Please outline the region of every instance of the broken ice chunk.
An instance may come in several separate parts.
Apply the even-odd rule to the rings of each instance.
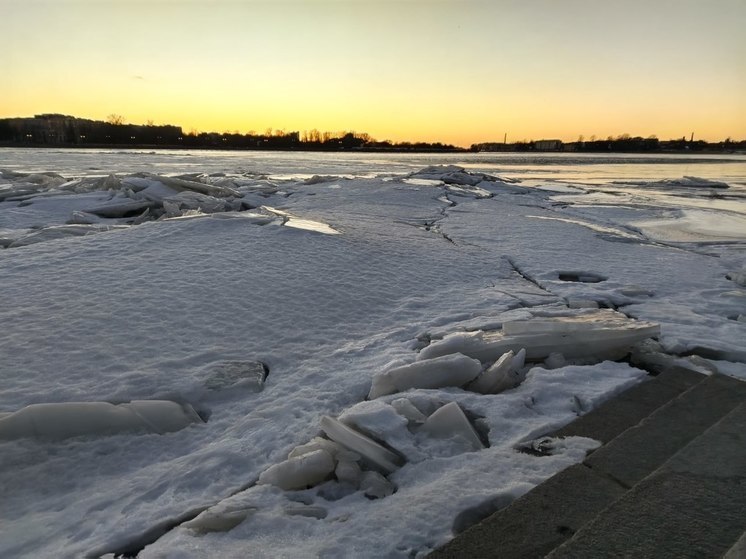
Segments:
[[[631,347],[630,358],[630,363],[636,367],[657,373],[660,373],[668,369],[677,368],[682,368],[705,374],[717,373],[717,368],[710,362],[697,356],[680,357],[666,353],[660,343],[653,340],[645,340]]]
[[[360,487],[368,497],[377,499],[386,497],[394,493],[396,487],[383,476],[377,472],[367,471],[364,472],[360,483]]]
[[[240,197],[241,193],[236,189],[225,186],[211,184],[207,184],[193,180],[187,180],[176,177],[169,177],[150,174],[145,174],[146,177],[160,182],[166,186],[177,191],[182,191],[186,190],[196,192],[208,196],[225,198],[230,197]]]
[[[477,352],[483,348],[484,342],[483,338],[484,332],[480,331],[474,332],[458,332],[447,335],[441,340],[431,342],[427,347],[423,348],[417,356],[417,361],[421,361],[446,355],[460,353],[471,357],[473,352]]]
[[[272,466],[260,474],[258,483],[273,485],[285,490],[296,490],[316,485],[328,477],[335,469],[334,459],[330,453],[324,450],[319,450],[289,459]]]
[[[208,370],[210,374],[205,383],[205,387],[211,390],[220,390],[229,387],[244,387],[251,391],[258,392],[262,390],[268,373],[268,368],[262,361],[220,361],[210,365]]]
[[[452,402],[441,407],[432,414],[422,426],[421,431],[426,433],[435,438],[456,438],[461,440],[466,443],[470,450],[479,450],[485,448],[475,430],[464,413],[456,402]]]
[[[133,217],[148,209],[154,208],[157,204],[153,202],[145,200],[134,200],[126,199],[115,199],[112,202],[102,206],[82,210],[89,214],[93,214],[100,217],[107,218],[116,218]]]
[[[359,454],[367,461],[387,474],[393,472],[401,465],[402,461],[400,457],[382,446],[368,437],[349,427],[337,420],[328,416],[321,417],[321,427],[329,438]]]
[[[501,384],[504,376],[511,370],[514,356],[514,352],[511,350],[502,355],[495,363],[480,375],[471,383],[466,387],[470,390],[484,394],[489,394],[493,393],[493,385]]]
[[[399,398],[390,402],[395,411],[404,417],[410,422],[421,423],[425,421],[427,417],[407,398]]]
[[[567,362],[562,354],[557,352],[552,352],[544,361],[544,363],[548,369],[555,369],[563,367],[567,364]]]
[[[163,202],[164,198],[177,195],[177,191],[164,185],[164,184],[159,181],[153,181],[145,179],[140,179],[147,183],[146,187],[142,188],[140,184],[136,185],[130,181],[137,178],[135,177],[132,177],[123,179],[122,184],[132,189],[136,194],[134,195],[135,199],[152,201],[153,202]]]
[[[168,217],[178,217],[189,211],[199,211],[203,213],[214,213],[227,211],[237,208],[225,200],[196,192],[184,191],[163,199],[163,206]]]
[[[512,350],[504,354],[490,367],[480,375],[477,379],[467,386],[468,390],[484,394],[496,394],[515,387],[519,385],[523,379],[522,370],[526,351],[522,349],[516,357]]]
[[[524,367],[525,363],[526,351],[524,347],[514,356],[511,367],[512,370],[519,371]]]
[[[339,452],[346,452],[342,446],[330,440],[319,437],[315,437],[308,442],[302,445],[296,446],[288,455],[288,459],[300,456],[319,450],[325,450],[331,454],[335,459]]]
[[[356,461],[346,460],[340,460],[335,469],[335,475],[340,482],[347,483],[355,487],[358,487],[362,479],[362,470]]]
[[[372,386],[368,396],[371,400],[384,395],[403,391],[412,388],[439,388],[451,386],[461,386],[474,379],[482,369],[480,362],[458,353],[457,354],[442,356],[434,359],[418,361],[411,364],[395,368],[385,372],[374,375]]]

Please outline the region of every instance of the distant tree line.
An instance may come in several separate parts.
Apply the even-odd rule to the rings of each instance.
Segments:
[[[471,151],[498,152],[502,151],[517,152],[577,152],[600,153],[648,153],[672,151],[681,152],[689,151],[696,152],[723,152],[742,151],[746,150],[746,140],[734,141],[728,138],[720,142],[707,142],[703,140],[694,140],[693,137],[660,141],[655,135],[645,138],[637,136],[633,137],[628,134],[623,134],[616,137],[609,136],[605,139],[598,139],[592,135],[588,141],[581,135],[576,142],[565,143],[558,140],[521,141],[512,143],[502,142],[490,142],[471,145]]]
[[[427,151],[463,151],[453,145],[440,143],[376,141],[368,134],[351,131],[331,132],[314,129],[302,132],[267,129],[264,133],[250,132],[244,135],[237,132],[201,132],[194,129],[185,134],[181,127],[169,125],[154,125],[151,120],[145,125],[127,124],[121,115],[110,114],[105,121],[88,120],[60,114],[40,114],[30,118],[12,118],[0,119],[0,145],[11,146],[55,146],[100,147],[114,146],[127,147],[149,147],[272,150],[318,150],[329,151],[352,150]]]

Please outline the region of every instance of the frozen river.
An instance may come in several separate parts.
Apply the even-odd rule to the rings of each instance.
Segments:
[[[746,378],[746,157],[470,154],[403,155],[254,152],[0,149],[0,325],[0,557],[197,557],[326,558],[423,557],[487,511],[503,507],[556,472],[582,460],[598,442],[580,437],[544,441],[541,457],[518,451],[647,377],[646,365],[630,366],[631,351],[657,363]]]
[[[383,154],[367,153],[282,152],[190,150],[38,149],[2,148],[0,152],[0,167],[23,172],[41,172],[53,170],[67,176],[93,176],[114,173],[148,172],[170,174],[193,172],[259,173],[274,176],[308,176],[312,174],[340,174],[358,177],[386,174],[400,174],[414,171],[429,165],[448,164],[522,180],[536,180],[589,185],[616,181],[627,182],[652,181],[689,176],[725,181],[736,187],[746,187],[746,155],[732,154],[709,155],[571,154],[538,153],[534,154],[500,153]]]

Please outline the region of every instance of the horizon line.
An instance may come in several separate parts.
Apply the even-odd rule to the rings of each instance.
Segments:
[[[200,130],[193,126],[188,132],[183,125],[169,123],[157,124],[151,118],[145,123],[126,122],[125,117],[113,112],[104,119],[78,116],[54,112],[42,112],[29,116],[1,116],[0,120],[29,120],[47,117],[61,117],[112,125],[117,126],[164,127],[172,127],[179,128],[184,136],[198,136],[202,134],[212,135],[235,136],[281,137],[293,134],[304,134],[315,133],[321,135],[329,134],[333,138],[338,138],[337,134],[352,134],[356,136],[367,136],[369,142],[389,143],[394,145],[412,143],[437,144],[465,149],[484,144],[505,145],[527,144],[545,141],[558,141],[565,144],[612,141],[627,139],[655,139],[662,142],[673,142],[677,141],[694,142],[704,142],[708,144],[716,144],[728,142],[737,143],[746,142],[746,136],[742,139],[734,139],[733,134],[719,140],[708,140],[696,139],[695,131],[666,139],[662,139],[656,134],[636,135],[625,132],[620,134],[602,136],[594,134],[589,135],[579,134],[575,140],[566,140],[561,137],[555,137],[544,136],[537,139],[525,137],[519,140],[508,141],[508,133],[503,131],[503,141],[491,140],[471,142],[468,146],[448,143],[441,140],[425,140],[411,139],[396,141],[387,139],[379,140],[365,131],[357,131],[353,129],[335,130],[322,130],[315,127],[308,129],[296,129],[288,131],[284,128],[267,127],[263,133],[252,129],[242,132],[237,129],[233,130],[215,131]],[[305,143],[313,143],[308,140],[301,140]]]

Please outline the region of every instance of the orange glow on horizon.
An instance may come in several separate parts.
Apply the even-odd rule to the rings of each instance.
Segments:
[[[708,3],[680,0],[674,13],[662,3],[633,0],[623,6],[573,0],[561,6],[548,0],[528,4],[507,0],[466,3],[449,0],[425,2],[307,0],[188,2],[117,0],[96,4],[71,0],[5,1],[0,31],[5,43],[0,68],[4,81],[0,118],[52,112],[102,120],[110,113],[122,114],[129,123],[173,124],[189,130],[244,133],[269,129],[366,132],[378,140],[443,142],[463,146],[486,141],[516,141],[555,138],[567,141],[627,134],[666,139],[691,135],[709,141],[746,138],[746,39],[739,26],[746,18],[746,4],[725,0]]]

